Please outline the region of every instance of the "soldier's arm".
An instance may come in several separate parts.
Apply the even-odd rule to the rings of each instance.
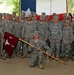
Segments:
[[[32,44],[28,47],[28,52],[32,52],[34,48],[33,44],[33,40],[32,40],[28,43]]]
[[[74,42],[74,37],[73,30],[71,27],[71,44],[72,42],[73,40]]]
[[[62,38],[62,26],[60,24],[59,31],[59,40],[63,39]]]
[[[45,50],[46,48],[46,52],[47,52],[51,54],[51,49],[47,44],[46,42],[43,42],[43,46]]]

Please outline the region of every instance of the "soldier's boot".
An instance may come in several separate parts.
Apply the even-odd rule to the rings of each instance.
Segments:
[[[6,54],[2,54],[2,55],[1,59],[6,60]]]
[[[74,57],[73,55],[71,61],[74,61]]]
[[[68,57],[66,57],[65,56],[64,61],[68,61]]]
[[[6,56],[2,56],[1,59],[6,60]]]
[[[26,58],[26,56],[25,54],[21,57],[22,59]]]
[[[38,65],[40,69],[44,69],[43,65],[41,64]]]

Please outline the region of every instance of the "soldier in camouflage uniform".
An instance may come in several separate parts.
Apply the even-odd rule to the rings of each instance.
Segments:
[[[39,26],[38,15],[35,13],[34,12],[33,21],[33,22],[36,27],[37,32],[38,30],[38,24]]]
[[[2,28],[3,32],[3,36],[4,36],[4,32],[7,32],[12,34],[12,24],[10,20],[9,19],[9,14],[6,14],[6,19],[4,19],[2,25],[3,23]],[[7,58],[5,57],[8,56],[5,50],[3,50],[2,55],[3,59]]]
[[[35,45],[31,47],[29,45],[28,51],[32,53],[31,59],[29,61],[29,66],[32,67],[36,66],[37,63],[40,69],[43,69],[44,68],[42,64],[43,62],[43,58],[44,54],[40,51],[36,49],[37,48],[41,48],[39,49],[45,50],[46,49],[48,53],[52,54],[51,53],[51,51],[47,44],[42,40],[39,38],[38,31],[35,31],[34,34],[34,39],[30,40],[30,43],[33,45]],[[35,46],[36,48],[33,47]]]
[[[15,21],[16,16],[16,12],[12,12],[12,20]]]
[[[72,43],[72,57],[73,55],[72,59],[74,62],[74,40]],[[71,22],[71,26],[73,30],[73,36],[74,34],[74,20],[72,21]]]
[[[24,26],[25,27],[26,22],[25,13],[23,12],[21,12],[20,19],[20,23],[22,27],[22,30]],[[20,53],[21,51],[22,58],[25,58],[25,48],[24,50],[25,46],[24,48],[24,44],[25,43],[21,42],[21,48]],[[21,29],[21,39],[25,40],[24,39],[24,34]]]
[[[19,21],[19,16],[16,16],[14,25],[13,30],[14,32],[13,33],[16,37],[21,38],[21,34],[22,26],[20,22]],[[18,42],[15,49],[15,53],[19,58],[21,55],[21,49],[20,51],[21,47],[20,44],[21,46],[21,42],[19,40]]]
[[[45,15],[41,15],[40,17],[40,21],[38,27],[38,31],[41,39],[45,41],[47,40],[48,34],[47,35],[48,31],[48,27],[47,29],[48,25],[47,27],[45,20],[44,22],[45,18]]]
[[[57,15],[53,17],[53,23],[50,24],[49,29],[49,34],[50,38],[49,36],[50,44],[50,46],[52,50],[51,52],[52,56],[56,56],[58,59],[60,55],[60,44],[62,37],[62,28],[60,23],[58,22],[59,18]]]
[[[67,18],[67,14],[65,14],[67,13],[63,14],[63,20],[61,21],[60,22],[62,26],[62,30],[65,26],[65,21]]]
[[[27,21],[28,22],[24,23],[22,31],[22,36],[24,37],[24,41],[25,39],[28,43],[33,37],[33,34],[36,29],[36,27],[33,22],[32,19],[31,15],[30,14],[27,19]],[[24,53],[25,55],[27,50],[28,50],[28,47],[25,43],[24,45],[24,50],[25,48]]]
[[[3,36],[2,38],[3,35],[2,28],[2,20],[3,22],[2,17],[2,13],[0,13],[0,56],[1,58],[2,50],[2,45],[3,45],[2,40]]]
[[[65,26],[63,29],[63,33],[62,46],[62,53],[66,60],[67,60],[70,55],[71,48],[71,44],[74,39],[73,31],[71,25],[70,27],[70,22],[71,21],[67,20],[66,19]]]

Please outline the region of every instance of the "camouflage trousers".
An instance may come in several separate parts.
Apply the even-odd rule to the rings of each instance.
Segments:
[[[51,40],[50,45],[50,46],[52,50],[51,51],[51,55],[58,57],[60,56],[60,42],[59,42],[56,40]]]
[[[26,53],[28,50],[28,45],[26,43],[22,43],[24,44],[23,47],[23,53]],[[30,38],[26,37],[25,40],[26,41],[29,43],[33,38]]]
[[[70,55],[71,51],[71,45],[69,44],[62,44],[62,53],[63,57],[69,57],[71,54]]]
[[[38,64],[42,64],[43,60],[43,53],[41,52],[36,53],[32,54],[31,59],[29,61],[29,66],[32,67],[33,67]]]

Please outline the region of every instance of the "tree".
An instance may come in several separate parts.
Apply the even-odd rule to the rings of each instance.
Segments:
[[[13,7],[12,12],[15,11],[17,14],[18,16],[20,12],[20,0],[12,0],[11,5],[12,3]]]
[[[74,13],[74,0],[67,0],[68,2],[68,12],[73,13]]]

